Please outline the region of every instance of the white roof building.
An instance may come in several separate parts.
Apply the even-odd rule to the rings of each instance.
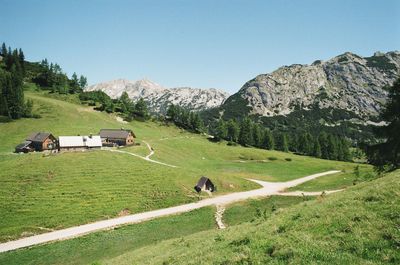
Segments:
[[[100,136],[96,135],[97,136],[60,136],[59,139],[59,147],[62,148],[83,148],[81,147],[87,148],[91,148],[102,147],[102,142]]]

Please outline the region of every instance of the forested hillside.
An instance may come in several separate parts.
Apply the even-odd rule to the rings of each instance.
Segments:
[[[7,48],[5,44],[3,43],[0,56],[0,122],[3,120],[14,119],[18,119],[22,117],[30,117],[32,113],[32,101],[25,101],[23,87],[23,81],[26,71],[24,60],[24,54],[22,50]]]

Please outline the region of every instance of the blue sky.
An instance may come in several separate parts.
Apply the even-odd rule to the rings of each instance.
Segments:
[[[90,84],[120,78],[133,80],[147,78],[167,87],[186,86],[206,88],[213,87],[222,89],[232,93],[237,91],[244,83],[258,74],[270,72],[281,66],[296,63],[311,63],[317,59],[328,59],[349,50],[366,57],[377,51],[400,50],[400,1],[370,1],[366,0],[328,1],[317,0],[291,1],[214,0],[106,1],[68,1],[0,0],[1,11],[0,22],[0,41],[14,47],[22,47],[28,60],[38,61],[44,58],[57,63],[70,75],[74,72],[87,76]]]

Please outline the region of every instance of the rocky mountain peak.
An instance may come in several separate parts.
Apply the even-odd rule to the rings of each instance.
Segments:
[[[208,89],[192,88],[188,87],[166,88],[146,78],[136,81],[131,81],[124,79],[120,79],[101,83],[90,86],[85,91],[92,91],[99,90],[104,92],[112,98],[119,98],[123,92],[127,92],[130,98],[135,101],[139,100],[141,98],[148,102],[151,111],[164,113],[171,103],[192,110],[203,110],[220,106],[225,101],[229,94],[214,88]]]
[[[309,109],[317,106],[321,108],[337,108],[352,112],[361,117],[367,119],[372,116],[376,116],[379,110],[386,99],[387,93],[382,87],[392,84],[400,75],[400,55],[398,51],[385,53],[376,53],[370,57],[362,57],[350,52],[345,53],[326,61],[317,60],[310,65],[295,64],[281,67],[272,73],[262,74],[245,83],[238,93],[247,103],[251,114],[266,116],[286,115],[292,112],[297,108]]]

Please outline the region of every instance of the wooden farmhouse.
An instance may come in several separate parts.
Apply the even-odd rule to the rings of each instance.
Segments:
[[[212,192],[216,191],[216,187],[208,177],[202,176],[199,180],[195,187],[194,188],[197,192],[204,191],[208,191]]]
[[[57,145],[57,141],[55,137],[50,133],[44,132],[35,132],[28,136],[24,142],[16,146],[15,151],[18,152],[23,152],[40,151],[56,149]]]
[[[100,131],[100,135],[102,142],[104,146],[119,146],[132,145],[135,143],[135,139],[136,137],[132,130],[126,129],[101,129]]]
[[[62,151],[82,151],[88,149],[92,149],[101,148],[102,146],[102,142],[100,136],[96,135],[96,136],[89,135],[91,136],[60,136],[59,139],[59,150]]]

